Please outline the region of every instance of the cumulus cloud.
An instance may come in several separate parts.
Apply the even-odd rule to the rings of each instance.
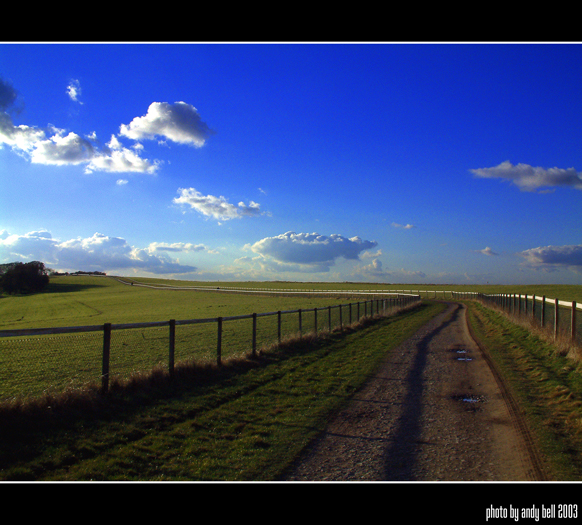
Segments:
[[[144,147],[138,142],[131,148],[124,147],[116,136],[112,135],[110,141],[103,147],[98,146],[95,132],[85,138],[78,134],[49,126],[45,128],[23,125],[15,125],[8,110],[14,109],[17,93],[10,83],[0,78],[0,146],[7,145],[16,153],[37,164],[54,165],[86,165],[85,172],[140,173],[155,174],[160,165],[160,161],[144,158],[139,154]],[[120,125],[120,135],[136,141],[161,137],[183,144],[192,144],[200,148],[213,132],[201,119],[195,107],[183,102],[177,102],[173,105],[165,103],[153,102],[145,116],[136,118],[128,125]],[[72,100],[81,103],[79,99],[81,91],[79,82],[73,79],[67,87],[67,93]]]
[[[107,143],[107,148],[101,153],[92,157],[85,171],[88,173],[95,171],[120,173],[133,172],[154,174],[159,167],[160,161],[155,160],[153,161],[143,158],[136,152],[139,148],[130,149],[123,147],[116,137],[112,136],[110,142]]]
[[[152,249],[152,244],[146,249],[142,249],[131,246],[125,239],[96,233],[92,237],[71,239],[63,241],[53,238],[51,233],[47,231],[34,231],[23,235],[9,234],[4,230],[0,236],[0,259],[4,262],[11,262],[16,259],[25,260],[41,260],[50,267],[61,270],[106,271],[126,269],[138,269],[157,274],[182,274],[196,271],[197,267],[181,264],[164,255],[159,255],[157,251],[171,251],[170,249],[162,250]],[[188,243],[182,246],[193,246]]]
[[[547,169],[539,167],[535,167],[525,164],[512,165],[508,160],[494,167],[475,169],[470,170],[475,176],[483,178],[497,178],[510,181],[518,187],[522,191],[533,192],[541,188],[549,188],[559,186],[571,187],[575,189],[582,190],[582,175],[573,168],[564,169],[555,167]]]
[[[264,257],[271,258],[280,263],[288,263],[313,266],[319,266],[327,269],[334,264],[338,258],[353,260],[358,260],[361,252],[376,247],[378,242],[363,240],[359,237],[346,238],[338,234],[333,234],[329,236],[324,236],[317,233],[303,233],[287,232],[278,236],[265,238],[247,247],[252,251]]]
[[[392,274],[389,272],[384,270],[382,261],[375,257],[370,264],[362,267],[359,271],[367,276],[375,278],[384,278],[389,276]]]
[[[71,165],[86,164],[86,174],[94,171],[113,172],[126,172],[155,173],[159,165],[157,161],[152,162],[147,159],[142,158],[132,150],[123,147],[117,142],[114,148],[109,147],[99,150],[93,139],[85,138],[73,132],[66,133],[64,130],[53,128],[44,129],[22,125],[14,126],[11,116],[6,113],[0,113],[0,145],[5,144],[9,146],[18,154],[30,159],[32,163],[47,165]]]
[[[155,242],[148,245],[148,250],[152,253],[161,251],[170,252],[194,252],[206,250],[206,246],[203,244],[181,243],[159,243]]]
[[[184,102],[177,102],[173,105],[165,102],[153,102],[149,107],[145,116],[135,118],[127,125],[121,125],[120,130],[121,135],[135,140],[152,139],[159,137],[167,138],[175,142],[183,144],[189,144],[200,147],[204,144],[206,140],[213,132],[201,118],[196,108]]]
[[[238,205],[231,204],[222,196],[204,195],[194,188],[180,188],[177,192],[181,195],[173,199],[173,203],[188,205],[193,209],[206,216],[219,220],[227,220],[246,217],[261,215],[260,204],[252,201],[247,205],[240,201]]]
[[[90,141],[81,137],[76,134],[71,132],[64,136],[64,130],[54,130],[57,132],[51,137],[44,140],[39,140],[34,144],[31,153],[31,161],[34,163],[51,165],[71,165],[91,162],[95,155],[95,151]]]
[[[476,250],[477,253],[481,253],[488,256],[496,256],[499,254],[495,252],[489,247],[485,247],[487,248],[480,250]]]
[[[67,94],[72,101],[82,104],[79,98],[81,94],[81,89],[79,81],[73,78],[67,86]]]
[[[0,114],[0,145],[5,144],[9,146],[19,154],[27,154],[34,150],[36,144],[45,139],[46,136],[44,131],[40,129],[23,125],[15,126],[10,115],[5,112]]]
[[[548,246],[529,249],[519,253],[531,266],[536,267],[548,268],[565,267],[578,271],[582,271],[582,245],[565,245],[563,246]]]
[[[414,228],[414,225],[410,224],[403,225],[395,222],[393,222],[391,223],[392,227],[399,229],[410,229]]]

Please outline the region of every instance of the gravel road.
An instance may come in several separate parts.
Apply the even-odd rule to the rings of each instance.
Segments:
[[[317,441],[309,448],[285,480],[290,481],[528,481],[545,480],[543,469],[516,404],[505,389],[488,357],[471,335],[466,316],[466,306],[461,303],[447,302],[447,308],[396,349],[390,352],[382,366],[346,408],[337,415]]]

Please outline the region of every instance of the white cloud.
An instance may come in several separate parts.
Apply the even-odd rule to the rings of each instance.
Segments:
[[[383,263],[378,258],[374,258],[370,264],[362,267],[357,271],[362,273],[370,277],[377,278],[383,278],[387,277],[391,275],[391,273],[384,270],[383,267]]]
[[[194,188],[180,188],[178,191],[180,196],[173,199],[174,204],[183,204],[188,205],[193,209],[206,216],[219,220],[227,220],[245,217],[261,215],[260,204],[252,201],[247,205],[240,201],[237,207],[230,203],[222,196],[218,197],[210,195],[203,195]]]
[[[125,239],[96,233],[92,237],[72,239],[63,242],[53,238],[50,232],[44,231],[31,232],[24,235],[7,235],[4,230],[0,238],[0,259],[4,262],[11,262],[16,259],[25,260],[38,260],[44,262],[48,267],[65,271],[107,271],[127,269],[136,269],[158,274],[182,274],[196,271],[197,267],[181,264],[164,255],[156,254],[160,250],[142,249],[129,245]],[[190,244],[184,244],[185,247],[195,246]]]
[[[517,186],[523,191],[532,192],[544,187],[551,187],[562,186],[571,187],[575,189],[582,190],[582,175],[573,168],[563,169],[555,167],[547,169],[539,167],[535,167],[525,164],[512,165],[508,160],[494,167],[475,169],[470,170],[475,176],[483,178],[498,178],[510,181]]]
[[[480,250],[476,250],[477,253],[481,253],[488,256],[496,256],[499,254],[495,252],[489,247],[485,247],[487,248]]]
[[[551,246],[539,247],[523,251],[518,254],[526,259],[527,262],[534,267],[550,268],[565,267],[578,271],[582,270],[582,245],[565,245],[563,246]]]
[[[34,149],[36,144],[45,138],[45,132],[40,129],[23,125],[15,126],[10,116],[6,113],[0,113],[0,144],[6,144],[13,148],[18,153],[29,153]]]
[[[181,243],[159,243],[155,242],[148,245],[148,250],[151,254],[159,251],[174,252],[194,252],[206,250],[206,246],[203,244]]]
[[[17,95],[11,84],[0,79],[0,148],[4,144],[10,147],[16,153],[37,164],[52,165],[71,165],[86,164],[85,173],[96,172],[128,173],[132,172],[154,174],[161,164],[158,160],[151,161],[139,155],[144,146],[138,143],[131,149],[124,147],[116,136],[112,135],[110,142],[103,148],[98,147],[96,136],[94,132],[86,139],[75,133],[47,126],[45,129],[23,125],[14,125],[12,117],[7,113],[14,105]],[[155,102],[150,107],[146,116],[134,119],[128,126],[121,125],[121,134],[135,140],[148,139],[160,136],[181,143],[192,144],[201,147],[209,135],[213,133],[200,118],[196,108],[183,102],[178,102],[173,105]],[[72,100],[79,102],[80,88],[78,81],[73,80],[66,89]]]
[[[339,258],[358,260],[361,252],[378,246],[376,242],[363,240],[358,237],[346,238],[337,234],[333,234],[328,237],[314,233],[309,234],[303,233],[288,232],[277,236],[265,238],[246,248],[265,257],[271,258],[280,263],[306,265],[313,267],[319,267],[319,271],[327,271],[335,262]]]
[[[149,107],[146,116],[134,118],[129,125],[121,125],[120,130],[121,135],[138,141],[144,139],[153,139],[157,137],[163,137],[182,144],[189,144],[199,147],[205,144],[206,139],[214,132],[201,119],[196,108],[184,102],[177,102],[173,105],[165,102],[154,102]]]
[[[382,255],[382,251],[383,250],[379,249],[375,252],[372,252],[366,251],[361,254],[361,258],[376,258]]]
[[[72,100],[80,104],[84,104],[79,100],[81,93],[81,89],[79,81],[75,79],[72,79],[67,87],[67,94],[71,100]]]
[[[155,173],[159,165],[158,161],[151,162],[147,159],[142,158],[132,150],[122,147],[118,141],[112,142],[115,148],[107,147],[103,151],[99,151],[93,141],[82,137],[72,131],[65,135],[66,131],[54,128],[47,130],[54,134],[47,138],[47,132],[39,128],[22,125],[14,126],[11,117],[6,113],[0,113],[0,145],[3,143],[9,146],[17,153],[30,159],[32,163],[47,165],[72,165],[85,164],[87,174],[94,171],[113,172],[126,172]]]
[[[156,160],[152,161],[140,157],[136,152],[122,146],[116,138],[112,137],[111,141],[108,144],[109,149],[104,152],[94,156],[87,166],[85,172],[90,173],[94,171],[122,173],[132,172],[154,174],[159,167],[160,162]]]
[[[31,152],[31,160],[33,163],[44,164],[65,165],[86,163],[91,161],[95,155],[93,145],[87,140],[74,133],[70,132],[65,136],[63,130],[56,130],[56,134],[48,139],[39,141],[34,144],[34,148]]]
[[[391,224],[394,228],[403,229],[411,229],[415,227],[414,225],[410,224],[403,225],[398,223],[392,222]]]

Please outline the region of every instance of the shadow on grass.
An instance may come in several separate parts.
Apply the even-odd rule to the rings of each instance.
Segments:
[[[350,333],[361,330],[387,318],[393,319],[414,309],[423,307],[422,303],[390,313],[386,316],[379,315],[362,318],[359,322],[329,331],[290,336],[278,343],[261,348],[255,356],[250,354],[224,360],[220,366],[215,363],[185,362],[177,363],[171,376],[167,370],[160,367],[146,373],[137,373],[125,381],[112,380],[107,393],[103,395],[99,383],[91,384],[82,389],[75,389],[55,394],[47,393],[35,398],[15,399],[0,403],[0,470],[9,468],[18,462],[33,458],[49,442],[76,432],[90,432],[90,428],[101,424],[126,421],[155,407],[184,398],[197,397],[203,404],[203,408],[190,408],[186,417],[194,417],[197,410],[205,410],[225,402],[234,395],[239,396],[263,382],[271,380],[269,373],[262,379],[255,377],[246,384],[244,374],[252,370],[264,369],[324,348]]]
[[[95,288],[100,288],[106,285],[105,283],[101,284],[97,284],[82,282],[81,281],[77,283],[71,282],[53,282],[49,281],[49,283],[45,290],[39,293],[64,293],[77,292]]]

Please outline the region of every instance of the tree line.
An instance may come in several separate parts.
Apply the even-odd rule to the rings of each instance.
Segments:
[[[44,290],[49,283],[49,275],[50,269],[46,268],[43,262],[33,261],[28,263],[17,262],[0,265],[0,288],[5,292],[9,294],[26,293],[34,293]]]

